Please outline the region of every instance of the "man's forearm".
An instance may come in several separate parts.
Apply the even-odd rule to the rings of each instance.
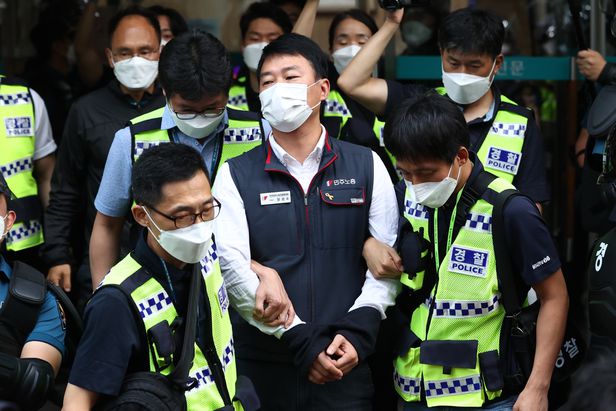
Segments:
[[[319,3],[319,0],[307,0],[305,5],[298,19],[293,28],[293,33],[301,34],[307,37],[311,37],[312,35],[314,26]]]
[[[371,37],[340,75],[337,82],[338,86],[347,94],[378,115],[384,114],[387,95],[386,90],[386,83],[384,80],[372,77],[373,68],[378,61],[388,44],[400,26],[388,18],[378,32]]]
[[[536,348],[532,371],[526,386],[543,390],[549,388],[551,377],[559,350],[562,344],[563,335],[565,331],[568,308],[568,298],[554,298],[542,302],[537,322],[536,333]]]
[[[110,217],[98,213],[94,225],[89,247],[90,261],[90,267],[92,275],[92,280],[93,288],[96,288],[106,274],[117,261],[119,257],[120,239],[124,218]]]

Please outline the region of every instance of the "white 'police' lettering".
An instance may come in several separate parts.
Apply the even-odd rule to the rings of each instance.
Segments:
[[[521,158],[521,154],[494,147],[490,147],[485,160],[485,167],[506,172],[515,175],[517,174]]]
[[[6,134],[7,137],[28,137],[33,135],[32,124],[32,118],[28,116],[21,117],[8,117],[4,119]]]
[[[487,270],[490,253],[486,250],[474,249],[466,247],[462,247],[453,245],[451,249],[451,256],[448,268],[449,272],[455,272],[461,274],[485,278],[487,275]]]

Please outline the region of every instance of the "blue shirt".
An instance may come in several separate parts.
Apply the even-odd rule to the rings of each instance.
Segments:
[[[26,339],[26,343],[33,341],[38,341],[46,343],[54,347],[63,354],[65,349],[64,340],[65,336],[65,332],[58,304],[56,300],[51,293],[47,292],[36,323],[33,329]],[[0,309],[9,291],[9,285],[12,274],[12,269],[2,256],[0,256]]]
[[[131,138],[129,127],[125,127],[116,133],[108,155],[102,180],[95,201],[95,206],[98,212],[113,217],[124,217],[130,209],[132,200],[131,190],[132,158],[133,154]],[[228,116],[225,111],[223,120],[215,131],[206,137],[203,144],[196,139],[181,132],[176,126],[169,108],[165,106],[162,117],[161,130],[170,130],[174,142],[191,146],[201,153],[210,175],[212,175],[218,161],[215,157],[223,138],[216,138],[228,125]]]

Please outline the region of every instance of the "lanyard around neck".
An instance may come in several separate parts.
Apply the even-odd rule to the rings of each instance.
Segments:
[[[434,250],[436,273],[438,273],[440,268],[440,252],[439,247],[438,214],[439,208],[434,209],[433,226],[434,245],[435,244]],[[453,209],[448,228],[448,232],[445,253],[447,253],[451,246],[452,242],[456,216],[457,215],[458,203],[461,197],[463,190],[460,190],[456,197],[456,202]]]

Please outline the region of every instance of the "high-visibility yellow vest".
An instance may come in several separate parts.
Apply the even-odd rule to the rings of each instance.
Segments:
[[[0,169],[10,189],[17,198],[13,200],[12,207],[18,210],[17,220],[6,236],[6,249],[13,251],[19,251],[42,244],[44,240],[41,219],[42,210],[38,194],[37,183],[33,175],[35,143],[35,114],[33,100],[30,91],[27,87],[9,81],[4,77],[0,75],[0,118],[2,122],[0,129]]]
[[[490,390],[489,376],[499,372],[500,337],[505,311],[501,304],[492,234],[492,219],[493,205],[484,194],[468,211],[465,224],[446,250],[446,254],[437,268],[438,278],[426,302],[415,309],[411,317],[410,330],[417,338],[416,343],[403,355],[397,357],[394,362],[394,383],[396,390],[403,400],[409,402],[420,402],[423,382],[426,404],[431,406],[481,407],[485,401],[497,398],[502,394],[501,390]],[[407,189],[404,214],[416,232],[433,245],[434,253],[438,254],[438,210],[432,210],[414,202]],[[424,271],[415,276],[403,275],[400,282],[413,290],[423,287]],[[488,188],[497,193],[514,187],[503,179],[497,178],[489,184]],[[431,239],[429,226],[432,222],[435,239]],[[439,258],[436,254],[433,261],[438,264]],[[452,225],[456,216],[451,216]]]
[[[105,287],[113,286],[122,288],[124,292],[130,296],[142,319],[149,350],[149,370],[168,375],[174,370],[173,360],[174,355],[167,357],[160,356],[151,338],[150,330],[161,323],[173,324],[178,316],[174,303],[163,286],[153,277],[129,254],[109,271],[103,280],[97,291]],[[221,273],[215,244],[211,245],[207,255],[200,263],[203,282],[211,315],[211,325],[215,351],[224,372],[224,378],[230,398],[234,398],[237,375],[233,338],[228,309],[229,301]],[[207,360],[199,344],[195,342],[193,363],[188,376],[196,379],[197,385],[186,393],[187,409],[191,411],[198,410],[209,411],[224,407],[224,401],[215,383],[215,372]],[[235,400],[233,404],[236,411],[244,408]]]
[[[217,170],[224,162],[260,145],[263,139],[260,121],[254,113],[240,110],[233,107],[227,106],[228,120],[228,127],[224,130],[222,149],[215,169]],[[130,127],[133,148],[132,157],[135,162],[146,149],[163,143],[173,142],[168,130],[160,129],[164,107],[163,107],[137,117],[130,121]]]
[[[236,83],[231,87],[229,91],[229,95],[228,104],[238,109],[238,110],[249,111],[246,89],[247,80],[245,76],[238,79],[238,83]]]
[[[518,172],[522,158],[522,150],[530,115],[525,115],[528,110],[519,106],[507,97],[501,95],[501,105],[497,109],[495,116],[489,131],[477,153],[477,156],[487,171],[509,182],[513,181]],[[443,86],[436,89],[442,96],[447,92]]]

